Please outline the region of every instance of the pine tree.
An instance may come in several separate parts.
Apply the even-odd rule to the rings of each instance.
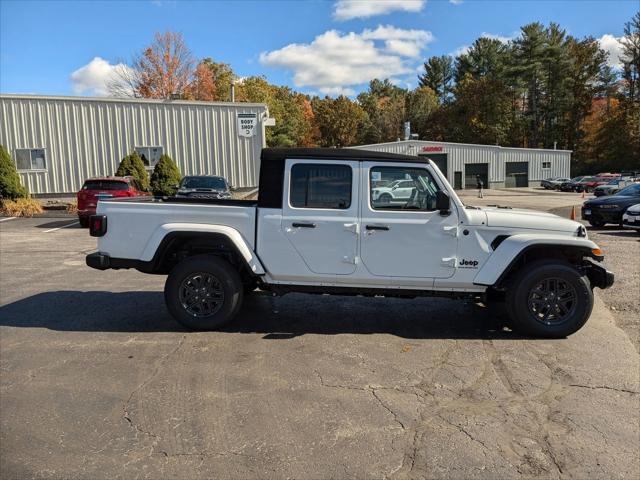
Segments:
[[[17,171],[16,167],[7,150],[4,146],[0,145],[0,198],[14,200],[18,198],[23,198],[28,196],[28,190],[22,185],[20,177]]]
[[[454,77],[454,70],[453,58],[447,55],[430,57],[424,64],[425,73],[419,76],[419,84],[423,87],[429,87],[437,94],[441,104],[447,103],[450,99]]]
[[[143,161],[137,152],[132,152],[132,153],[124,157],[121,161],[115,174],[117,176],[133,176],[140,184],[143,189],[149,189],[149,177]]]
[[[175,185],[179,183],[181,179],[181,174],[175,162],[167,155],[162,155],[157,163],[151,176],[151,188],[154,194],[160,196],[169,196],[175,193]]]

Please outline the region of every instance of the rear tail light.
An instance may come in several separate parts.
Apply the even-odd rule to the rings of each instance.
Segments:
[[[90,235],[94,237],[100,237],[105,235],[107,231],[107,217],[103,215],[92,215],[90,218]]]

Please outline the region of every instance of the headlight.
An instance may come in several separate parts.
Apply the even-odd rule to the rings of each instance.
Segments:
[[[616,209],[620,208],[620,206],[615,204],[609,204],[605,205],[601,205],[600,208],[603,209]]]

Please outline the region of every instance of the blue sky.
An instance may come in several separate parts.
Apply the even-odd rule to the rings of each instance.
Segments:
[[[577,37],[590,35],[601,40],[603,48],[611,52],[611,63],[615,65],[624,23],[640,8],[640,0],[565,1],[561,0],[515,1],[452,0],[330,1],[125,1],[103,2],[12,1],[0,0],[0,92],[5,93],[26,93],[72,95],[105,95],[104,83],[116,64],[128,60],[152,40],[155,31],[181,31],[196,58],[208,57],[230,64],[239,76],[265,75],[271,83],[288,85],[303,92],[335,95],[341,93],[355,95],[372,77],[389,77],[400,85],[414,87],[416,83],[416,70],[426,57],[460,51],[482,35],[498,36],[506,40],[516,34],[520,26],[530,22],[556,22]]]

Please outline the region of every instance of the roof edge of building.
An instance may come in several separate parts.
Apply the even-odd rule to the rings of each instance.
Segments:
[[[479,147],[491,149],[516,150],[521,151],[553,152],[573,153],[573,150],[550,149],[534,148],[512,147],[496,145],[475,144],[463,143],[422,140],[401,140],[399,141],[386,142],[374,144],[358,145],[348,148],[359,148],[390,145],[407,144],[424,144],[445,145],[460,146]]]
[[[44,100],[61,101],[107,102],[120,103],[138,103],[149,104],[180,105],[213,106],[235,106],[239,108],[246,107],[254,107],[267,109],[267,105],[263,103],[233,102],[217,102],[186,100],[148,99],[144,98],[112,97],[80,96],[46,95],[16,94],[0,93],[0,99]]]

